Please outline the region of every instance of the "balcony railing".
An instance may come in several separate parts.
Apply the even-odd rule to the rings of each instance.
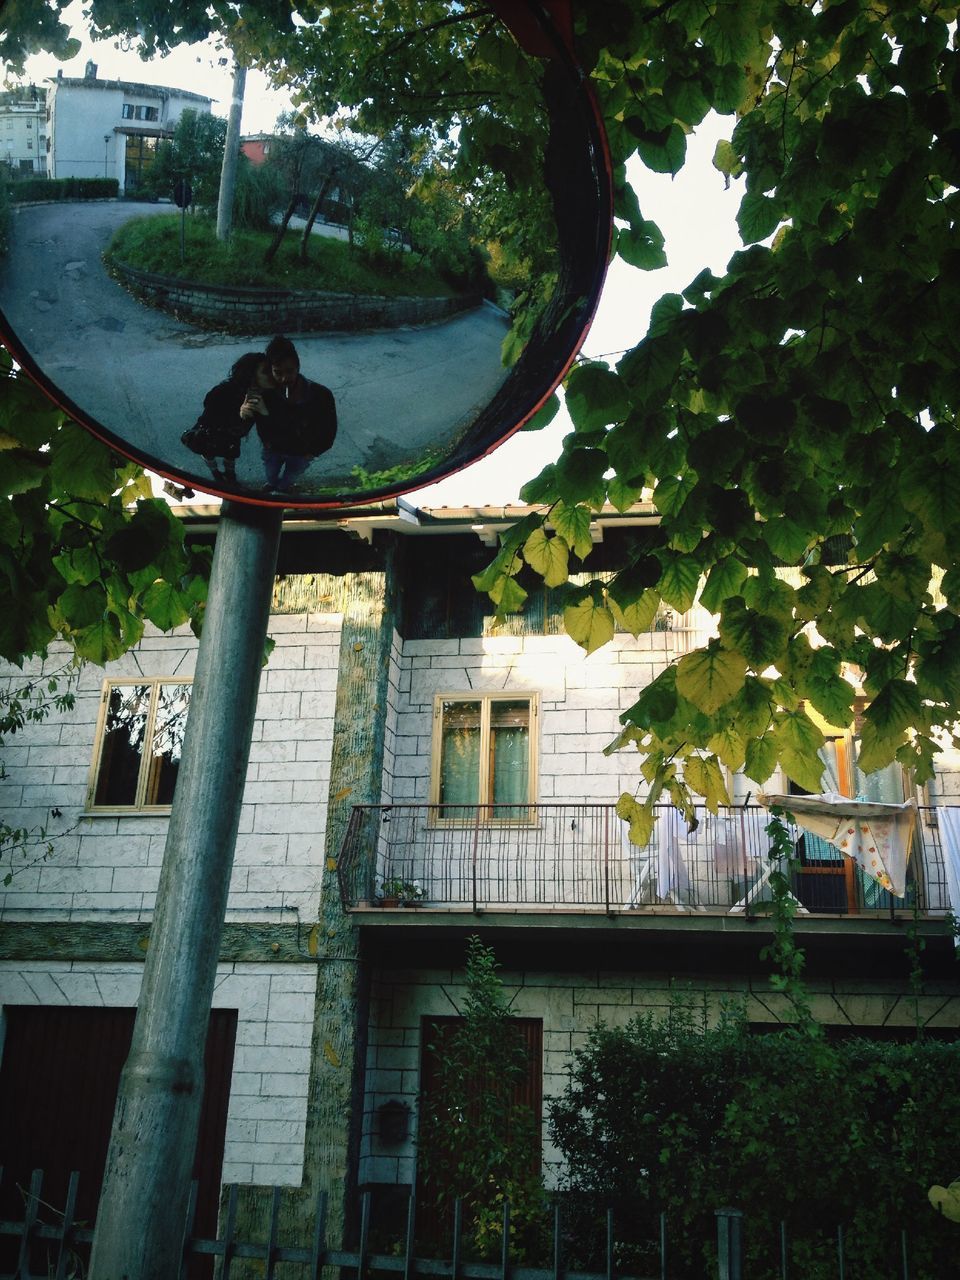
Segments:
[[[480,910],[545,910],[583,912],[691,912],[755,915],[770,910],[768,812],[756,804],[724,808],[716,815],[699,808],[697,829],[689,833],[669,806],[661,806],[649,846],[642,849],[633,846],[612,804],[586,803],[460,806],[399,803],[354,807],[337,866],[345,909],[381,906],[384,882],[399,881],[420,887],[422,907]],[[836,849],[793,830],[798,863],[791,885],[801,913],[893,916],[916,905],[924,914],[943,915],[951,909],[939,835],[932,810],[920,810],[904,899],[892,897]]]

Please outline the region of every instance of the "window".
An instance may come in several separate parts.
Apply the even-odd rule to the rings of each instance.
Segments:
[[[123,103],[122,106],[121,115],[123,119],[133,119],[135,109],[133,104],[127,103]]]
[[[488,695],[478,697],[440,696],[435,703],[431,802],[438,805],[463,807],[527,805],[535,799],[535,726],[537,719],[537,700],[534,696]],[[497,808],[488,815],[492,819],[529,820],[528,812]],[[440,818],[463,818],[471,815],[445,808]]]
[[[103,690],[92,774],[88,794],[88,809],[150,811],[170,807],[179,766],[190,695],[190,683],[144,679],[136,682],[106,681]]]

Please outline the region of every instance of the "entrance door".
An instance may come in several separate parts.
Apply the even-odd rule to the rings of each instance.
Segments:
[[[136,1010],[130,1008],[17,1006],[6,1008],[6,1032],[0,1064],[0,1164],[4,1169],[0,1193],[0,1218],[21,1221],[33,1169],[44,1170],[41,1221],[57,1225],[65,1202],[71,1170],[80,1172],[75,1218],[79,1225],[94,1226],[122,1066],[129,1052]],[[195,1232],[213,1238],[216,1233],[223,1151],[237,1020],[236,1010],[212,1010],[206,1048],[204,1090],[193,1176],[199,1181]],[[11,1270],[16,1262],[16,1242],[3,1241],[0,1270]]]

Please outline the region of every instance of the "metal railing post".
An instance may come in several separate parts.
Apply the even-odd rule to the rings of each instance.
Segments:
[[[605,894],[605,905],[606,913],[609,915],[611,911],[610,904],[610,877],[609,854],[609,821],[610,811],[608,806],[604,811],[604,872]]]
[[[719,1280],[742,1280],[742,1211],[729,1207],[716,1210],[717,1226],[718,1268]]]
[[[478,803],[476,810],[476,817],[474,829],[474,835],[472,847],[472,909],[475,914],[478,909],[477,886],[477,868],[478,846],[480,831],[480,819],[481,807]]]

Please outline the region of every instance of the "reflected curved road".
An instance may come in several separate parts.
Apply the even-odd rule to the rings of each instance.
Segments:
[[[46,376],[80,408],[136,450],[192,475],[202,489],[206,464],[179,442],[182,432],[197,419],[206,390],[223,379],[238,355],[265,347],[270,335],[228,335],[206,331],[140,304],[106,273],[100,256],[117,226],[131,218],[171,210],[171,206],[100,202],[38,205],[14,211],[10,252],[0,272],[0,306],[8,324]],[[390,330],[293,335],[304,375],[331,388],[338,404],[339,430],[334,448],[313,463],[306,477],[316,485],[358,489],[357,471],[376,472],[423,458],[430,446],[456,441],[508,376],[500,363],[500,345],[509,325],[501,312],[486,306],[439,324]],[[258,489],[264,475],[255,431],[245,439],[237,471],[240,483]]]

